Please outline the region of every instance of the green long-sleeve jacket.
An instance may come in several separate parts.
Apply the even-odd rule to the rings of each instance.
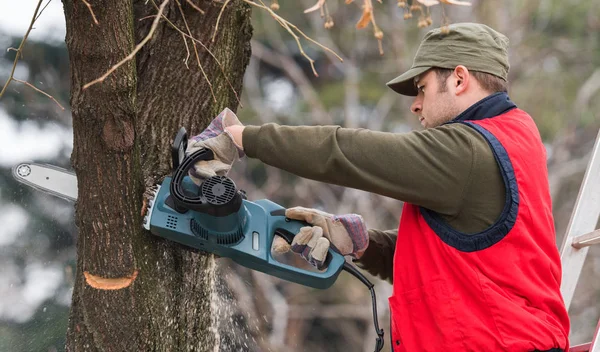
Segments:
[[[362,129],[350,129],[337,126],[281,126],[274,124],[246,127],[243,133],[243,144],[247,156],[259,159],[265,163],[306,178],[367,191],[425,207],[441,214],[450,225],[463,233],[476,233],[492,225],[501,212],[505,201],[505,191],[500,171],[487,141],[475,130],[462,124],[454,123],[425,130],[406,133],[392,133],[378,132]],[[372,274],[391,281],[397,229],[385,231],[369,229],[370,246],[357,263]]]

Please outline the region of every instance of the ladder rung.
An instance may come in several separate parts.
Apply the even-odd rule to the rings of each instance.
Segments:
[[[599,229],[592,232],[582,235],[578,236],[573,239],[572,245],[573,247],[578,249],[589,246],[595,244],[599,244],[600,242],[600,229]]]
[[[587,343],[574,346],[569,348],[569,352],[589,352],[592,344],[591,342],[589,343]]]
[[[599,318],[598,324],[596,328],[596,330],[592,340],[590,348],[590,352],[599,352],[600,350],[600,320]]]

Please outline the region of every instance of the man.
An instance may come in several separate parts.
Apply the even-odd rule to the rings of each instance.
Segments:
[[[426,130],[402,134],[387,133],[333,126],[243,126],[229,110],[211,123],[212,139],[202,135],[190,144],[190,152],[203,146],[213,149],[217,159],[213,165],[199,165],[191,172],[197,177],[226,172],[235,158],[244,154],[303,177],[368,191],[404,201],[399,229],[390,231],[368,230],[358,215],[334,216],[314,209],[290,208],[285,215],[313,224],[297,235],[290,248],[320,267],[331,242],[345,255],[351,255],[362,268],[393,283],[393,294],[390,299],[392,347],[394,351],[566,351],[568,347],[569,319],[560,293],[561,267],[555,236],[547,176],[546,155],[539,133],[531,117],[516,107],[507,94],[508,38],[485,25],[466,23],[450,25],[447,35],[436,29],[427,33],[418,50],[411,69],[387,84],[399,94],[415,97],[411,109]]]

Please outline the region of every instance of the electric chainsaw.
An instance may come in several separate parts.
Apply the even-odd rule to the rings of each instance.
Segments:
[[[307,286],[322,289],[330,287],[335,281],[345,263],[344,257],[333,249],[329,250],[326,261],[327,267],[323,272],[305,270],[279,262],[272,257],[271,248],[275,234],[290,242],[301,227],[310,225],[301,221],[286,219],[285,208],[269,200],[248,201],[243,191],[239,191],[232,180],[225,176],[214,176],[206,179],[198,186],[188,177],[188,172],[196,162],[213,159],[213,152],[209,149],[201,149],[185,158],[183,151],[187,150],[187,135],[182,128],[174,140],[172,152],[174,171],[172,177],[166,177],[149,202],[149,210],[144,222],[145,228],[155,235],[198,249],[231,259],[242,266],[263,272],[276,277]]]
[[[149,208],[142,225],[154,235],[197,249],[231,259],[238,264],[282,279],[318,289],[328,289],[336,280],[341,270],[347,271],[366,285],[371,291],[375,329],[378,335],[375,351],[383,349],[383,331],[378,325],[375,293],[371,282],[342,256],[332,244],[325,260],[326,269],[319,271],[306,270],[277,261],[272,255],[271,248],[275,236],[280,236],[290,244],[302,226],[311,226],[304,222],[285,217],[285,208],[267,199],[249,201],[244,191],[237,189],[235,183],[228,176],[215,176],[205,179],[198,187],[187,174],[197,161],[214,159],[211,149],[201,149],[188,156],[185,155],[188,138],[185,128],[181,128],[175,138],[171,149],[173,168],[172,175],[164,178],[163,182],[157,187],[148,203]],[[77,195],[76,174],[53,166],[33,163],[23,163],[13,167],[13,175],[18,181],[59,197],[74,201]]]

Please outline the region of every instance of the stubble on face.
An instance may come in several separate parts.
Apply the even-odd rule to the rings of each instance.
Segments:
[[[435,99],[429,102],[429,107],[427,110],[427,115],[424,120],[427,121],[427,128],[437,127],[443,124],[452,120],[459,114],[459,110],[456,105],[454,98],[448,91],[440,93],[437,93]]]
[[[428,77],[428,85],[435,85],[436,90],[430,90],[427,96],[425,96],[421,113],[419,117],[421,124],[424,128],[435,128],[455,118],[460,112],[454,97],[449,90],[447,86],[449,80],[439,81],[436,72],[432,72],[430,77]]]

